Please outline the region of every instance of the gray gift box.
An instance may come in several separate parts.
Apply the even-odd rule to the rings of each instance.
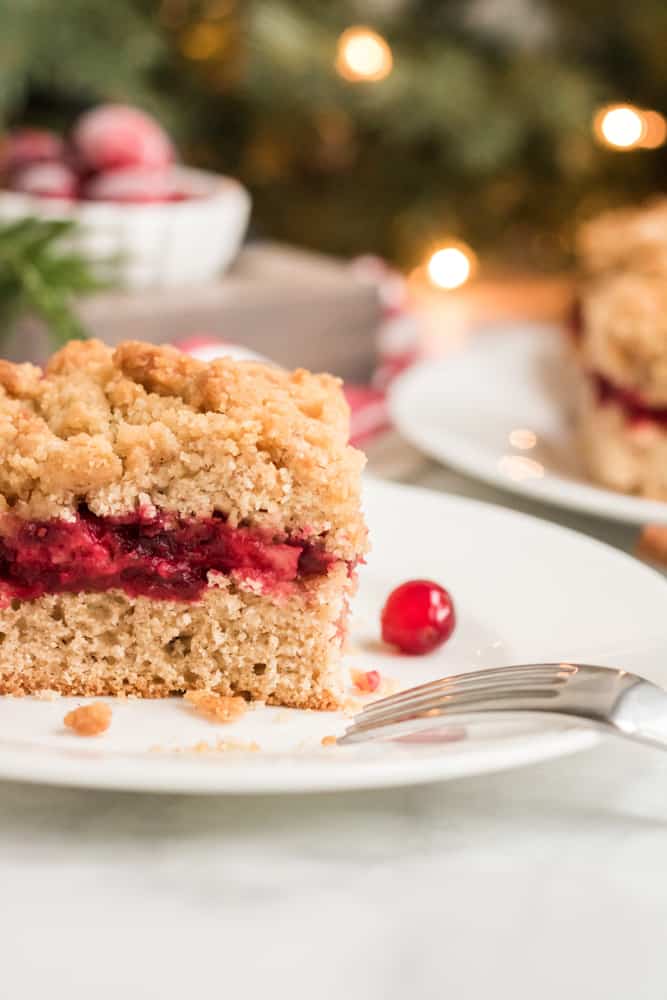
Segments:
[[[354,274],[346,264],[325,256],[267,242],[255,242],[244,246],[232,268],[221,279],[201,286],[105,292],[83,300],[77,311],[89,332],[112,345],[126,339],[167,342],[198,335],[213,335],[257,351],[287,367],[303,367],[317,371],[329,371],[351,381],[367,380],[375,364],[376,333],[380,315],[377,287]],[[23,323],[6,345],[5,356],[15,361],[41,361],[51,352],[46,332],[36,320]]]

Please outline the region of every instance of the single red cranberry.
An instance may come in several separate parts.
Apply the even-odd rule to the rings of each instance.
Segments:
[[[46,198],[56,198],[70,200],[77,197],[78,179],[76,175],[69,167],[62,163],[51,162],[29,164],[13,175],[10,184],[11,189],[18,192]]]
[[[63,161],[65,153],[63,140],[56,134],[47,130],[26,128],[10,132],[4,140],[0,149],[0,172],[4,175],[9,175],[31,164]]]
[[[452,634],[456,621],[454,604],[448,591],[436,583],[428,580],[413,580],[402,584],[391,592],[381,614],[382,637],[384,641],[399,648],[402,652],[415,655],[427,653],[444,643]]]
[[[84,197],[91,200],[131,204],[163,203],[172,201],[175,189],[173,173],[170,168],[130,167],[96,174],[84,187]]]
[[[75,124],[72,135],[72,142],[77,155],[84,166],[93,171],[105,171],[128,167],[164,167],[173,161],[174,151],[170,139],[158,122],[140,110],[129,106],[109,104],[99,106],[82,115]]]

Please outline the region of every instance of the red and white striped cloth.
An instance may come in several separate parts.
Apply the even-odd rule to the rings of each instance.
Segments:
[[[344,389],[351,411],[351,443],[362,446],[391,428],[386,398],[387,389],[393,379],[420,357],[420,342],[418,314],[410,301],[404,278],[377,257],[361,257],[350,265],[356,273],[377,285],[382,311],[381,319],[377,333],[377,351],[378,363],[369,384],[345,383]],[[253,351],[206,334],[198,334],[175,342],[175,346],[201,360],[208,361],[224,355],[244,359],[267,360]]]

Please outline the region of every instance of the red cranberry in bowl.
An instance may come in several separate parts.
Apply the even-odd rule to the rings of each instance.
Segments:
[[[385,642],[395,646],[402,652],[413,655],[425,654],[440,646],[451,636],[457,621],[453,601],[447,590],[435,582],[427,580],[411,580],[392,590],[381,613],[382,637]]]
[[[65,153],[63,140],[56,134],[47,130],[25,128],[8,133],[0,145],[0,174],[8,176],[31,164],[50,162],[59,162],[64,159]]]
[[[78,177],[66,164],[55,162],[45,162],[29,165],[24,167],[13,175],[9,186],[14,191],[46,198],[53,198],[70,200],[76,198],[78,186]]]
[[[109,104],[99,106],[82,115],[75,125],[72,135],[72,142],[78,158],[86,169],[95,172],[128,167],[145,167],[149,168],[164,167],[173,161],[174,153],[172,144],[167,134],[154,119],[139,109],[122,105]]]
[[[131,204],[141,204],[160,203],[181,200],[185,197],[178,187],[172,170],[167,168],[129,167],[98,174],[87,183],[83,190],[84,197],[91,200]]]

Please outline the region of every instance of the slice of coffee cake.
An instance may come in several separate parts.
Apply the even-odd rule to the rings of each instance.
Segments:
[[[97,341],[69,343],[45,368],[0,363],[0,693],[20,694],[49,689],[72,695],[130,694],[154,698],[197,688],[287,705],[326,709],[337,706],[341,692],[339,664],[356,567],[367,549],[367,535],[360,508],[360,475],[364,457],[347,444],[349,413],[336,378],[222,358],[206,365],[172,349],[128,341],[113,351]]]
[[[584,457],[592,477],[609,487],[667,501],[667,198],[637,208],[610,212],[582,226],[578,242],[580,270],[578,319],[574,333],[583,376],[579,408],[579,425]]]

